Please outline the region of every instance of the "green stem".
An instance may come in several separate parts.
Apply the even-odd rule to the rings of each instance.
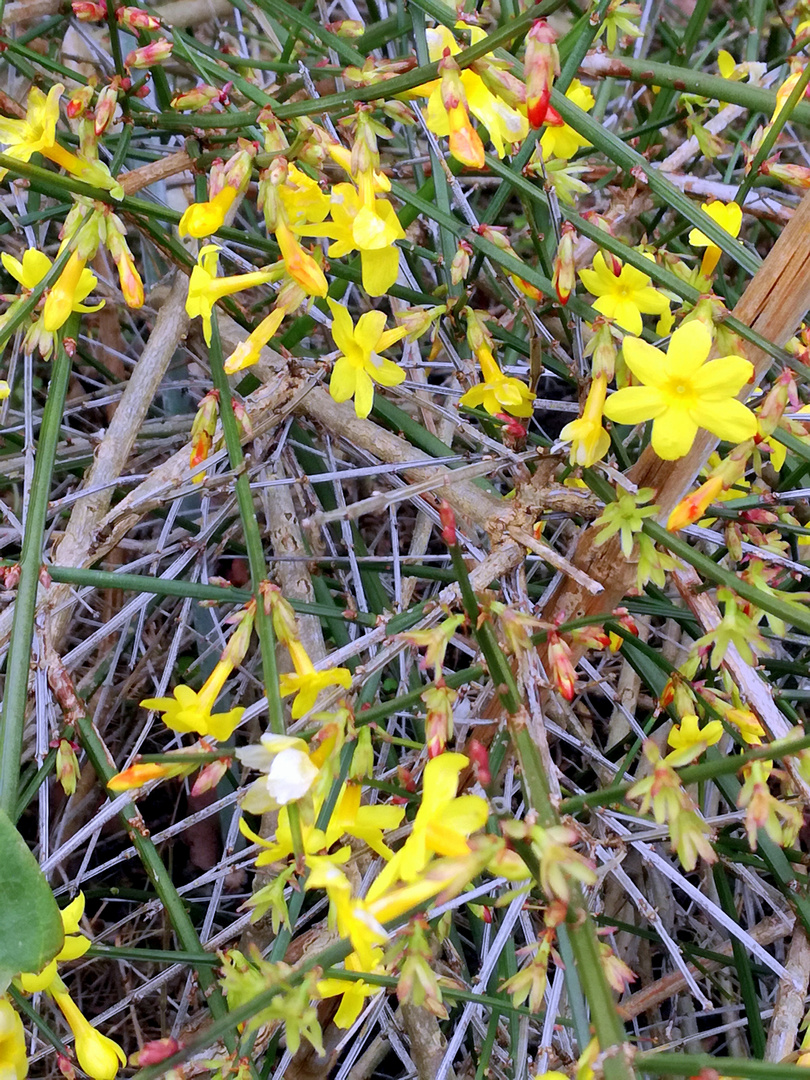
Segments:
[[[799,79],[775,119],[768,127],[760,145],[749,167],[748,171],[735,197],[735,202],[742,206],[746,197],[759,173],[760,167],[767,158],[785,125],[791,118],[798,104],[804,97],[805,90],[810,80],[810,63],[803,70]]]
[[[13,821],[16,817],[18,785],[28,691],[28,684],[44,533],[52,475],[71,370],[71,360],[60,337],[57,346],[39,435],[30,499],[25,524],[20,566],[20,575],[15,604],[6,669],[5,691],[0,719],[0,807]]]

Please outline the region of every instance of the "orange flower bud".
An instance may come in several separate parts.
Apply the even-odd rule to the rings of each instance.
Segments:
[[[142,30],[155,31],[161,28],[160,19],[145,12],[138,8],[121,6],[115,12],[116,19],[119,25],[131,30]]]
[[[526,81],[526,94],[527,116],[533,127],[538,128],[546,121],[553,78],[560,73],[559,55],[556,43],[557,37],[553,30],[543,18],[535,22],[527,35],[524,65],[524,70]]]
[[[549,665],[553,684],[565,699],[571,703],[575,695],[575,688],[576,674],[571,658],[571,649],[556,630],[550,630],[548,634],[547,644]]]
[[[66,107],[66,113],[69,119],[76,119],[82,116],[86,110],[94,93],[94,87],[88,83],[88,85],[78,88],[72,95]]]
[[[107,15],[107,8],[105,0],[101,0],[97,3],[90,0],[73,0],[72,5],[73,13],[78,20],[83,21],[103,21]]]
[[[455,517],[452,507],[444,500],[442,500],[439,507],[439,513],[441,525],[441,534],[442,538],[447,545],[451,547],[457,544],[456,526]]]
[[[136,763],[110,779],[107,784],[108,789],[112,791],[123,791],[137,789],[151,781],[171,775],[172,766],[156,763]]]
[[[142,281],[128,247],[123,246],[116,261],[119,277],[119,281],[125,303],[132,309],[138,309],[142,307],[144,302],[144,290]]]
[[[718,476],[714,476],[705,482],[695,491],[682,500],[673,510],[669,516],[667,523],[667,530],[672,532],[677,531],[699,520],[704,516],[709,506],[719,495],[723,489],[723,480]]]
[[[469,272],[472,253],[472,247],[467,241],[461,240],[459,244],[457,251],[452,260],[451,265],[451,282],[455,285],[460,284],[466,277]]]
[[[461,163],[473,168],[482,168],[486,162],[483,144],[469,118],[466,95],[461,79],[460,67],[450,54],[449,49],[445,49],[444,55],[439,62],[439,72],[441,76],[441,99],[448,116],[450,153]]]
[[[111,84],[102,88],[99,93],[95,109],[94,124],[94,134],[99,137],[107,128],[113,119],[118,99],[118,89]]]
[[[131,51],[126,57],[124,63],[127,69],[145,69],[164,62],[169,59],[172,53],[173,43],[164,38],[160,38],[151,42],[146,46]]]

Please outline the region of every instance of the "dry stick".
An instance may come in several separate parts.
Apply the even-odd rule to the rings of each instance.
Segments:
[[[799,1027],[805,1012],[805,998],[810,978],[810,943],[802,926],[798,924],[795,928],[786,963],[790,978],[780,980],[766,1042],[765,1061],[781,1062],[794,1048]]]
[[[757,671],[743,659],[736,647],[732,643],[726,651],[724,663],[746,700],[765,728],[771,740],[788,737],[792,727],[774,702],[770,687]],[[716,629],[723,620],[715,600],[707,593],[702,591],[702,581],[693,567],[687,567],[674,572],[673,579],[681,596],[695,615],[705,633]],[[794,758],[786,757],[783,764],[794,786],[801,794],[806,805],[810,805],[810,786],[802,775]]]
[[[734,316],[776,345],[783,346],[794,333],[810,305],[810,196],[806,196],[752,280],[733,312]],[[599,547],[594,546],[597,531],[592,525],[582,534],[572,561],[590,577],[605,584],[605,592],[594,598],[576,582],[566,578],[547,606],[543,617],[551,621],[563,612],[566,618],[606,615],[616,607],[635,580],[637,567],[622,558],[618,536]],[[630,473],[630,479],[640,487],[653,487],[663,522],[674,507],[686,494],[719,441],[707,431],[700,431],[689,454],[675,462],[661,461],[649,446]],[[755,368],[755,383],[767,373],[773,362],[768,354],[744,342],[743,349]],[[574,644],[575,654],[584,651]],[[749,392],[746,386],[741,396]]]
[[[688,987],[683,974],[679,971],[668,974],[645,988],[629,996],[618,1006],[618,1010],[623,1019],[630,1020],[669,1000]],[[769,916],[747,932],[759,945],[766,946],[791,934],[795,923],[795,915],[785,915]],[[698,978],[702,977],[703,972],[711,972],[721,969],[724,965],[721,961],[701,959],[701,970],[690,965],[690,971]],[[717,947],[714,951],[731,959],[733,952],[732,942],[728,941]]]

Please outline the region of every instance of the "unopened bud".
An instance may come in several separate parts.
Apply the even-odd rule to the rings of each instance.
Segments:
[[[56,1061],[59,1071],[66,1080],[76,1080],[76,1074],[74,1066],[70,1059],[64,1054],[58,1052]]]
[[[794,164],[782,164],[773,159],[762,163],[759,170],[762,175],[769,176],[787,185],[801,189],[810,188],[810,168]]]
[[[138,1052],[131,1055],[128,1063],[133,1066],[142,1068],[159,1064],[176,1053],[181,1049],[181,1045],[173,1036],[145,1043]]]
[[[299,633],[294,611],[291,606],[283,597],[280,589],[275,585],[267,581],[260,583],[260,593],[263,599],[265,613],[272,615],[273,629],[279,642],[285,645],[298,640]]]
[[[492,781],[489,760],[489,755],[486,746],[477,739],[472,738],[466,746],[466,751],[469,758],[473,765],[476,777],[483,787],[487,787]]]
[[[352,19],[344,19],[338,21],[324,24],[325,29],[339,37],[350,40],[359,38],[365,33],[365,27],[361,21]]]
[[[446,313],[446,304],[428,308],[407,308],[395,312],[395,320],[399,326],[407,327],[407,340],[415,341],[430,329],[431,325],[442,315]]]
[[[178,111],[190,110],[195,111],[205,107],[215,101],[221,100],[221,92],[217,87],[206,84],[201,84],[194,88],[176,95],[171,99],[170,107]]]
[[[80,774],[80,768],[76,752],[77,744],[65,739],[59,739],[56,757],[56,776],[65,794],[69,796],[74,795]]]
[[[709,506],[719,495],[723,489],[722,479],[718,476],[713,476],[692,493],[679,502],[670,514],[667,523],[667,531],[674,532],[694,523],[704,517]]]
[[[84,114],[93,96],[94,88],[91,84],[75,89],[67,104],[66,109],[66,113],[69,119],[78,119]]]
[[[488,90],[514,109],[524,105],[526,101],[526,88],[523,82],[507,70],[503,69],[487,58],[473,62],[472,68],[481,78]]]
[[[576,284],[576,271],[574,257],[574,248],[576,233],[572,225],[566,221],[562,227],[560,240],[554,260],[553,267],[553,283],[559,300],[562,305],[566,305]]]
[[[74,16],[81,21],[102,21],[106,19],[107,15],[107,8],[105,0],[99,0],[99,2],[91,2],[91,0],[72,0],[72,8]]]
[[[544,19],[538,19],[527,34],[524,64],[524,72],[526,80],[526,101],[528,120],[534,128],[542,127],[547,115],[553,78],[560,73],[559,55],[556,43],[557,35]]]
[[[556,630],[550,630],[547,641],[549,666],[553,684],[564,698],[569,702],[573,701],[575,694],[575,685],[576,679],[575,670],[571,658],[571,649]]]
[[[99,137],[107,128],[114,117],[118,99],[118,89],[112,85],[106,85],[99,93],[94,114],[94,134]]]
[[[233,760],[229,757],[223,757],[214,761],[206,763],[200,770],[191,788],[190,794],[195,798],[215,788],[228,770]]]
[[[143,69],[158,65],[169,59],[172,53],[173,43],[162,37],[151,42],[146,46],[131,51],[126,57],[124,62],[127,69]]]
[[[470,244],[466,240],[461,240],[451,263],[450,274],[452,284],[457,285],[461,283],[469,273],[473,250]]]
[[[161,28],[161,20],[136,7],[122,7],[117,8],[115,14],[118,25],[131,30],[140,30],[155,31]]]
[[[796,388],[792,371],[784,370],[780,374],[765,397],[758,415],[759,425],[762,434],[766,436],[771,435],[778,425],[784,413],[790,399],[796,397]]]
[[[441,526],[441,534],[442,538],[448,547],[456,546],[457,542],[455,514],[449,503],[442,499],[439,506],[439,514]]]
[[[594,335],[586,348],[586,354],[592,355],[592,375],[595,380],[603,375],[608,383],[614,379],[617,350],[609,323],[601,316],[595,320],[593,325]]]

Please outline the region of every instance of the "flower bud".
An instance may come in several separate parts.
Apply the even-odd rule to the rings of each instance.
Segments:
[[[91,0],[72,0],[72,8],[74,16],[81,21],[102,21],[106,19],[107,15],[107,8],[105,0],[100,0],[100,2],[91,2]]]
[[[461,240],[451,263],[450,274],[452,284],[458,285],[466,278],[469,273],[473,250],[470,244],[466,240]]]
[[[447,113],[450,152],[461,163],[473,168],[482,168],[485,163],[484,147],[479,136],[473,127],[468,114],[466,94],[461,79],[461,72],[457,63],[450,54],[449,49],[445,49],[445,53],[439,63],[441,101]]]
[[[72,1062],[65,1054],[57,1053],[57,1067],[65,1080],[76,1080],[76,1073]]]
[[[200,770],[191,788],[190,793],[193,797],[197,797],[215,788],[233,763],[231,757],[223,757],[214,761],[206,763]]]
[[[610,324],[600,315],[593,323],[594,334],[585,350],[585,355],[592,355],[592,375],[595,380],[603,375],[609,383],[614,377],[617,352]]]
[[[119,276],[119,281],[123,297],[126,304],[130,309],[140,309],[144,303],[144,290],[143,283],[128,247],[124,245],[120,252],[119,257],[115,260]]]
[[[190,110],[195,111],[203,108],[215,101],[221,100],[221,91],[216,87],[202,83],[190,90],[176,94],[171,100],[170,107],[175,110],[180,111]]]
[[[433,323],[442,315],[446,313],[447,309],[446,304],[433,307],[425,308],[407,308],[395,312],[395,320],[398,325],[406,327],[408,331],[407,336],[407,341],[415,341],[429,330]]]
[[[365,32],[365,27],[361,21],[352,19],[344,19],[338,21],[324,24],[325,29],[339,37],[350,40],[360,38]]]
[[[489,91],[498,97],[511,107],[517,109],[526,103],[526,88],[523,82],[509,71],[502,68],[496,63],[487,58],[482,58],[471,65],[472,69],[479,75]]]
[[[564,698],[569,702],[573,701],[575,694],[575,685],[576,679],[575,670],[571,658],[571,649],[556,630],[550,630],[548,634],[547,644],[549,665],[553,684]]]
[[[126,57],[124,63],[127,69],[145,69],[162,63],[169,59],[172,53],[173,43],[164,38],[160,38],[151,42],[146,46],[131,51]]]
[[[206,460],[209,455],[217,425],[219,402],[219,391],[211,390],[200,400],[192,426],[190,438],[192,446],[190,465],[193,468]]]
[[[609,636],[601,626],[593,626],[576,627],[571,633],[572,640],[576,643],[588,649],[594,649],[599,650],[607,648],[610,643]]]
[[[119,25],[127,29],[137,31],[137,30],[156,31],[161,28],[161,20],[136,7],[122,7],[117,8],[115,13],[116,19]]]
[[[765,436],[771,435],[778,425],[787,407],[789,401],[796,398],[796,388],[793,373],[789,370],[784,370],[780,374],[767,394],[759,411],[758,420],[761,433]]]
[[[165,1038],[145,1043],[137,1053],[130,1055],[129,1064],[135,1067],[144,1068],[153,1065],[159,1064],[176,1053],[181,1049],[181,1044],[173,1037]]]
[[[78,745],[64,738],[59,740],[56,757],[56,775],[65,794],[69,796],[75,793],[78,779],[80,775],[80,769],[76,752]]]
[[[785,164],[777,162],[776,157],[762,163],[759,170],[761,175],[770,176],[787,185],[801,189],[810,188],[810,167],[793,164]]]
[[[526,102],[528,119],[533,127],[538,128],[545,122],[548,111],[553,78],[560,74],[560,65],[556,34],[544,19],[540,19],[535,22],[527,35],[524,65],[524,71],[526,82]]]
[[[242,663],[249,647],[252,634],[255,616],[255,602],[251,601],[249,605],[229,618],[237,623],[236,628],[228,641],[224,650],[221,655],[221,661],[235,669]]]
[[[442,681],[441,685],[427,688],[420,696],[427,708],[427,714],[425,724],[425,735],[428,757],[432,759],[443,753],[453,734],[453,705],[458,696],[456,691],[448,687]]]
[[[370,725],[364,725],[358,728],[356,743],[349,770],[349,779],[356,780],[361,780],[373,774],[374,760],[374,752]]]
[[[272,616],[274,634],[279,642],[286,645],[293,641],[298,641],[299,634],[295,614],[291,606],[283,597],[280,589],[270,582],[265,581],[260,584],[260,590],[263,600],[265,613]]]
[[[668,531],[674,532],[694,523],[704,517],[709,506],[719,495],[723,489],[722,479],[718,476],[713,476],[692,493],[679,502],[670,514],[666,526]]]
[[[553,267],[553,283],[559,300],[562,305],[566,305],[571,293],[576,285],[576,271],[574,259],[574,246],[576,234],[574,227],[566,221],[562,227],[560,240],[554,260]]]
[[[111,84],[102,88],[97,99],[94,116],[94,133],[96,137],[100,136],[107,128],[113,119],[118,100],[118,89]]]
[[[67,104],[66,109],[66,114],[69,119],[78,119],[84,114],[94,94],[94,87],[89,84],[75,90]]]
[[[492,777],[490,769],[488,750],[478,739],[472,738],[465,748],[468,756],[473,766],[477,780],[486,788],[492,781]]]
[[[454,512],[448,501],[441,500],[439,508],[439,514],[441,526],[441,534],[442,538],[449,548],[457,545],[456,524]]]

